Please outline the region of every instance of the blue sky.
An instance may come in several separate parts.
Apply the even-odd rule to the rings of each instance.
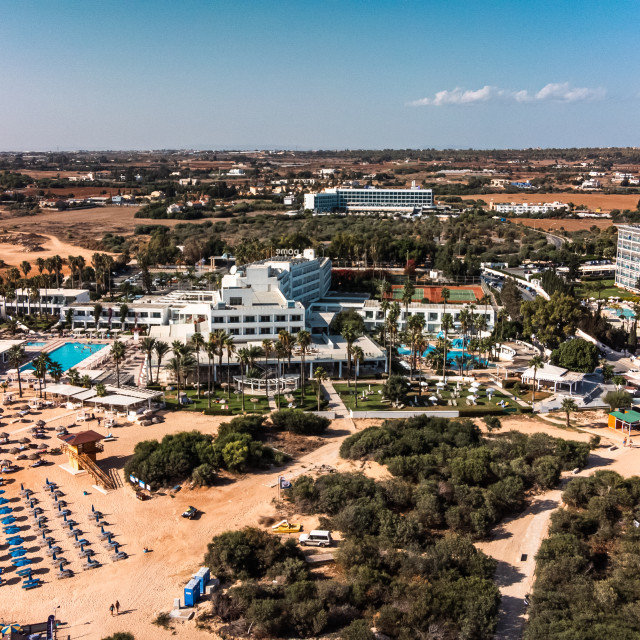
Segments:
[[[254,0],[107,0],[97,1],[3,0],[0,27],[0,57],[3,69],[0,85],[0,150],[190,148],[351,148],[639,146],[640,40],[637,35],[640,7],[638,0],[530,0],[364,0],[360,1]]]

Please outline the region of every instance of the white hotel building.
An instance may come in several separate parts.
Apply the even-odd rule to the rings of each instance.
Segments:
[[[490,201],[490,210],[500,213],[513,213],[517,215],[536,214],[542,214],[555,211],[559,211],[568,209],[568,204],[556,201],[544,203],[518,203],[514,202],[508,203]]]
[[[615,276],[615,285],[636,292],[640,292],[640,287],[638,287],[638,281],[640,277],[640,225],[620,225],[618,228],[618,235],[617,254]]]
[[[342,212],[377,212],[394,213],[409,212],[419,209],[431,209],[434,205],[432,190],[416,188],[406,189],[379,189],[375,188],[353,189],[345,189],[335,188],[312,194],[304,194],[304,208],[319,213]]]

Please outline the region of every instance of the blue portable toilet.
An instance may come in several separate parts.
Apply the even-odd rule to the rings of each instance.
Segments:
[[[193,577],[199,581],[200,594],[205,594],[205,589],[210,579],[210,571],[207,567],[202,567],[195,573]]]
[[[200,596],[200,583],[197,578],[192,578],[185,587],[184,592],[184,599],[185,607],[193,607],[196,603]]]

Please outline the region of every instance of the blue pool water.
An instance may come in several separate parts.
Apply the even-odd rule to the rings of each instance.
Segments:
[[[617,309],[616,312],[617,317],[634,318],[635,318],[635,315],[633,311],[628,309]]]
[[[464,353],[461,349],[449,349],[447,352],[447,363],[453,364],[456,357],[463,357],[464,355],[465,360],[472,358],[474,362],[479,362],[478,356],[469,354],[465,349]],[[400,355],[410,355],[411,349],[405,346],[400,346],[397,350]],[[435,350],[434,346],[430,345],[422,354],[424,358],[431,352]],[[462,343],[461,339],[453,341],[455,345],[456,341],[460,347]],[[492,363],[488,363],[489,368],[496,365]]]
[[[26,346],[33,347],[42,347],[46,346],[46,342],[28,342],[27,341]]]
[[[58,363],[64,372],[74,367],[82,361],[107,346],[107,344],[91,344],[75,342],[70,342],[61,346],[49,353],[51,360]],[[23,370],[30,370],[34,369],[33,364],[29,363],[20,368]]]

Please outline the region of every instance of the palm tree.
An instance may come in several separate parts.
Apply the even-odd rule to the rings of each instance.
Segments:
[[[444,334],[444,348],[443,371],[443,381],[446,375],[447,355],[447,348],[448,340],[447,342],[448,333],[453,327],[453,319],[451,314],[445,313],[442,317],[441,328]]]
[[[353,358],[355,366],[354,369],[354,383],[355,401],[355,405],[356,409],[358,405],[358,398],[357,381],[359,365],[361,363],[364,361],[364,352],[362,348],[356,345],[353,349]]]
[[[99,323],[103,308],[101,304],[100,303],[96,303],[93,310],[93,314],[96,330],[99,328]]]
[[[176,380],[177,394],[178,405],[180,402],[180,382],[181,366],[179,357],[173,356],[175,357],[170,358],[165,367],[168,370],[173,373]]]
[[[479,301],[480,304],[484,304],[484,314],[483,316],[485,320],[485,324],[488,325],[487,316],[487,308],[488,306],[491,302],[491,298],[488,294],[484,294],[480,300]]]
[[[295,343],[293,336],[286,330],[284,329],[279,332],[279,339],[283,347],[288,364],[287,367],[287,372],[291,371],[290,370],[291,364],[291,356],[292,356],[294,341]]]
[[[119,327],[123,330],[125,329],[126,319],[128,315],[129,311],[129,306],[125,303],[124,303],[120,306],[119,311],[119,318],[121,323],[121,327]]]
[[[34,375],[38,378],[39,384],[39,396],[42,397],[42,389],[43,381],[46,386],[46,374],[48,369],[52,363],[51,359],[47,353],[40,353],[33,361],[34,371]]]
[[[447,302],[450,298],[450,291],[447,287],[443,287],[441,291],[441,297],[443,301],[443,317],[446,312],[446,306]]]
[[[226,350],[227,360],[227,397],[230,398],[231,391],[230,378],[230,358],[232,354],[234,354],[236,349],[233,336],[228,335],[224,342],[224,349]]]
[[[153,385],[152,367],[151,360],[152,356],[156,343],[156,339],[151,337],[145,337],[140,341],[140,345],[142,350],[146,355],[147,359],[148,383]]]
[[[58,384],[61,378],[62,378],[63,372],[62,368],[60,364],[54,361],[53,360],[49,366],[49,372],[53,380]],[[46,392],[46,386],[45,388],[45,394]]]
[[[319,366],[314,370],[314,377],[317,383],[317,410],[320,411],[321,393],[321,382],[327,379],[327,374],[323,367]]]
[[[126,351],[124,343],[117,340],[115,340],[111,348],[110,354],[114,361],[116,367],[117,383],[117,387],[120,388],[120,363],[124,360]]]
[[[31,265],[28,261],[24,260],[23,260],[20,265],[21,270],[24,275],[25,281],[31,269]]]
[[[69,380],[69,384],[74,386],[78,386],[80,378],[79,372],[75,368],[71,368],[67,371],[67,375]]]
[[[86,262],[83,256],[76,256],[76,267],[78,271],[79,283],[79,287],[82,288],[83,286],[83,272],[86,266]]]
[[[277,340],[274,345],[274,348],[277,360],[276,379],[276,386],[275,397],[278,410],[280,409],[280,398],[279,394],[280,388],[280,378],[282,377],[281,366],[281,361],[286,358],[286,351],[281,341]]]
[[[218,368],[220,379],[222,376],[222,363],[225,350],[225,344],[226,340],[230,337],[223,329],[218,329],[215,333],[215,338],[214,342],[215,346],[215,353],[218,358]]]
[[[468,336],[469,329],[470,327],[471,313],[468,308],[464,307],[460,312],[459,318],[461,334],[462,334],[462,359],[464,360],[465,343]]]
[[[169,345],[163,341],[157,340],[154,346],[154,350],[157,358],[156,383],[159,381],[159,372],[161,364],[162,358],[166,355],[169,350]]]
[[[74,279],[76,267],[76,257],[71,255],[70,254],[67,258],[67,262],[70,268],[71,287],[73,288],[74,286]]]
[[[531,403],[533,408],[535,396],[535,392],[537,372],[538,369],[544,367],[544,361],[540,355],[535,355],[537,356],[532,357],[528,364],[529,366],[533,368],[533,381],[531,395]]]
[[[413,284],[408,276],[403,286],[402,300],[405,306],[405,328],[408,323],[408,308],[416,291],[414,284]]]
[[[241,366],[241,404],[243,414],[245,410],[244,376],[245,367],[246,367],[250,364],[251,360],[249,349],[245,347],[238,350],[238,356]]]
[[[84,375],[80,380],[80,385],[84,388],[90,389],[92,386],[92,381],[90,376],[88,375]]]
[[[207,376],[208,407],[211,407],[212,384],[211,383],[212,377],[211,372],[213,368],[213,364],[216,354],[217,354],[215,340],[216,339],[214,334],[210,332],[207,340],[204,346],[208,359]]]
[[[22,398],[22,389],[20,371],[20,366],[25,356],[25,351],[23,346],[19,344],[11,346],[8,352],[8,358],[9,366],[16,369],[19,391],[19,397]]]
[[[561,404],[561,408],[566,414],[566,425],[568,430],[570,427],[570,418],[571,412],[579,410],[576,403],[572,398],[564,398]]]
[[[410,380],[413,380],[413,372],[416,367],[416,363],[417,345],[421,337],[422,337],[425,324],[425,320],[424,315],[420,314],[410,316],[408,324],[408,334],[411,353],[410,356]]]
[[[347,377],[348,386],[350,386],[351,368],[351,356],[353,344],[360,336],[360,332],[357,326],[352,322],[346,322],[342,328],[341,335],[347,344],[347,360],[348,358],[347,368],[348,372]]]
[[[301,405],[304,406],[305,378],[305,359],[306,353],[312,341],[311,335],[307,330],[298,331],[297,338],[297,343],[301,351]]]
[[[273,350],[273,341],[269,339],[264,339],[262,342],[262,347],[265,357],[265,386],[267,395],[268,397],[268,360]]]
[[[195,355],[195,359],[197,363],[197,399],[200,400],[200,369],[199,354],[201,350],[206,348],[206,346],[204,338],[200,332],[195,332],[191,337],[190,341],[193,351]],[[210,395],[210,389],[208,389],[209,393]]]
[[[29,294],[29,301],[32,302],[39,302],[40,298],[40,295],[38,286],[34,283],[31,288]],[[31,313],[31,311],[29,308],[29,313]]]
[[[505,308],[501,308],[498,313],[498,319],[500,322],[500,339],[501,343],[503,341],[504,325],[504,321],[508,319],[509,315]]]

